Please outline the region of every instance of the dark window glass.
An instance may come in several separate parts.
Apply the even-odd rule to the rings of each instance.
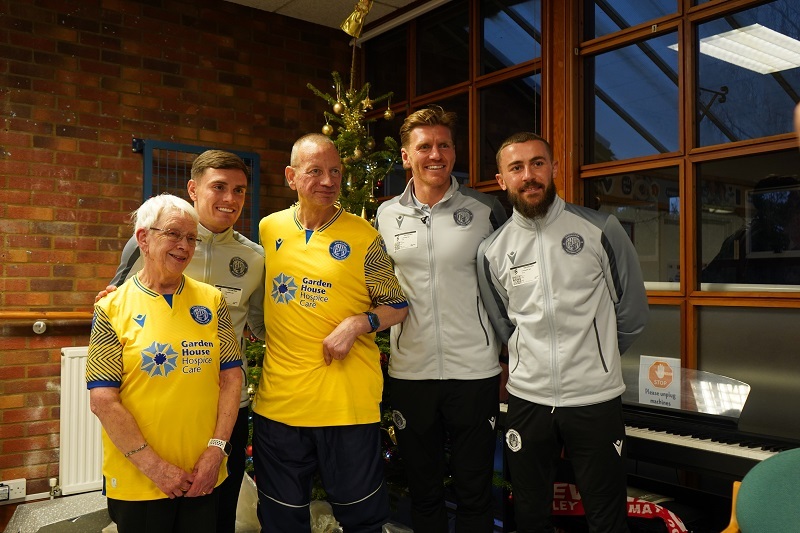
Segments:
[[[681,310],[679,306],[669,305],[657,305],[650,303],[647,325],[642,333],[622,356],[622,362],[624,366],[640,366],[640,356],[644,354],[656,354],[661,357],[681,358],[680,334]]]
[[[481,11],[482,36],[480,52],[480,74],[486,74],[533,59],[541,55],[541,0],[481,0]]]
[[[584,9],[586,13],[584,39],[591,39],[609,34],[624,29],[676,12],[677,8],[677,0],[586,0]]]
[[[469,148],[469,99],[468,94],[464,93],[453,97],[434,102],[430,105],[440,105],[445,111],[457,113],[457,122],[454,134],[454,142],[456,153],[456,160],[453,171],[454,175],[461,184],[469,184],[469,161],[470,157]]]
[[[587,58],[586,63],[587,110],[585,122],[586,132],[585,163],[595,163],[651,155],[676,151],[678,147],[678,90],[677,53],[668,46],[676,42],[677,33],[670,34],[640,42],[618,49]]]
[[[748,10],[731,14],[699,25],[697,33],[699,50],[697,54],[698,74],[697,102],[695,110],[698,145],[705,146],[745,140],[789,132],[792,128],[792,109],[800,97],[800,41],[800,3],[795,0],[779,0]]]
[[[698,252],[701,271],[699,275],[703,290],[800,290],[800,233],[800,154],[795,149],[776,153],[742,157],[698,164],[697,170],[697,217],[699,221]]]
[[[385,137],[392,137],[398,145],[399,151],[400,138],[399,131],[405,117],[405,113],[396,113],[393,118],[387,120],[383,116],[379,116],[376,121],[367,125],[369,134],[373,136],[376,148],[376,150],[382,150],[386,148],[385,141]],[[406,172],[402,167],[402,163],[400,160],[389,174],[375,183],[374,195],[376,198],[397,196],[404,190],[406,182]]]
[[[469,77],[469,21],[468,12],[469,2],[458,1],[449,3],[419,18],[417,22],[416,77],[417,75],[416,92],[419,96],[459,83],[467,81]]]
[[[584,181],[586,206],[614,215],[629,235],[636,249],[647,288],[651,290],[678,290],[680,278],[679,266],[680,254],[680,227],[679,223],[680,207],[678,167],[665,168],[590,179]]]
[[[393,92],[393,101],[397,102],[407,100],[407,26],[404,25],[367,41],[364,45],[365,69],[366,81],[370,83],[372,88],[371,94],[378,95]]]
[[[528,131],[541,134],[541,108],[542,104],[541,87],[541,75],[537,74],[507,81],[479,90],[480,106],[480,158],[481,164],[479,181],[494,181],[497,172],[496,153],[503,141],[512,134],[521,131]]]

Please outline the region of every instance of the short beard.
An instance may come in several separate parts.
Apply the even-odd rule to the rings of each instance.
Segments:
[[[529,203],[522,199],[520,195],[508,189],[508,198],[516,210],[526,217],[532,219],[536,219],[544,217],[553,203],[556,196],[556,189],[554,181],[552,179],[545,189],[544,195],[542,199],[539,203]]]

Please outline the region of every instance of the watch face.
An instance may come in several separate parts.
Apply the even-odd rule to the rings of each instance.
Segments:
[[[369,320],[370,327],[371,327],[373,331],[377,330],[380,326],[380,322],[378,316],[375,314],[371,312],[366,312],[367,315]]]
[[[229,456],[232,451],[232,444],[231,446],[230,442],[225,442],[224,448],[223,450],[225,455],[228,456]]]

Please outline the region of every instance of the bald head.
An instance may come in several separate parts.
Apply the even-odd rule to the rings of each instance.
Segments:
[[[318,133],[309,133],[299,138],[294,144],[291,151],[290,160],[290,166],[295,167],[300,163],[300,159],[303,148],[306,144],[308,144],[319,147],[329,145],[336,149],[335,143],[326,135]]]

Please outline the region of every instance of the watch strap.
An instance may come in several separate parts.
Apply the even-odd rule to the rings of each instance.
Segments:
[[[223,453],[226,457],[229,456],[231,447],[230,443],[221,439],[211,438],[208,442],[207,446],[211,447],[212,446],[218,447]]]
[[[377,331],[380,327],[380,320],[378,316],[374,313],[370,311],[365,311],[364,314],[367,315],[369,322],[371,328],[370,333]]]

